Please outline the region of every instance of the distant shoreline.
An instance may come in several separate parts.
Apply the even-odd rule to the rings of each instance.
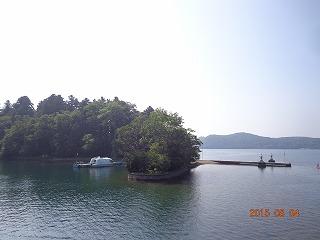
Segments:
[[[263,150],[261,149],[270,150],[320,150],[320,148],[210,148],[206,147],[204,148],[200,148],[200,150],[205,149],[211,149],[230,150],[234,149],[238,150],[260,150],[258,149]]]
[[[77,162],[75,161],[89,162],[91,158],[92,157],[15,157],[7,159],[3,158],[0,158],[0,161],[19,161],[38,162]],[[204,147],[199,149],[202,150],[250,150],[320,150],[320,148],[213,148]]]
[[[264,137],[247,133],[234,133],[236,134],[224,135],[210,135],[206,137],[199,137],[203,144],[202,144],[201,148],[208,149],[320,149],[320,138],[298,137],[286,137],[276,138]]]
[[[20,161],[37,162],[70,162],[81,161],[88,162],[90,159],[90,157],[69,157],[65,158],[51,157],[14,157],[16,158],[4,159],[0,159],[0,161]]]

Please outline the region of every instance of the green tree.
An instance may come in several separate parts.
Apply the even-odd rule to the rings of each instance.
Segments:
[[[0,115],[1,116],[8,115],[12,115],[13,111],[13,108],[11,103],[8,99],[4,104],[4,108],[2,110],[1,108]]]
[[[131,172],[135,171],[140,172],[146,172],[148,163],[147,152],[149,149],[148,143],[145,141],[148,139],[143,138],[141,130],[144,122],[144,119],[141,115],[132,121],[132,123],[122,127],[117,130],[117,135],[115,145],[116,156],[117,155],[122,158],[126,161],[128,170]]]
[[[0,117],[0,149],[1,151],[2,140],[5,135],[6,129],[9,129],[10,128],[12,124],[12,120],[11,116],[5,115],[1,116]]]
[[[83,144],[82,147],[83,151],[87,154],[91,154],[92,153],[94,149],[95,141],[94,136],[91,134],[85,134],[82,139]]]
[[[19,98],[16,103],[13,104],[13,110],[15,115],[20,115],[25,116],[23,115],[29,116],[33,116],[34,114],[34,110],[33,105],[30,99],[26,96],[23,96]]]
[[[66,103],[67,107],[67,110],[72,111],[73,111],[79,108],[80,104],[80,103],[77,98],[76,99],[73,95],[69,95],[71,96],[68,96],[68,99]]]
[[[27,146],[25,145],[30,143],[29,138],[29,137],[33,130],[31,121],[33,120],[30,118],[24,118],[24,119],[16,121],[12,127],[6,130],[5,136],[2,140],[1,149],[1,156],[7,158],[9,158],[15,156],[19,156],[26,153]],[[29,153],[26,154],[29,155]]]
[[[83,99],[79,104],[79,108],[82,108],[86,106],[90,103],[90,100],[87,98]]]
[[[53,137],[55,133],[56,132],[54,126],[55,128],[54,116],[43,115],[43,116],[36,118],[33,124],[34,126],[34,130],[32,136],[31,135],[32,139],[36,144],[34,144],[33,154],[31,155],[36,156],[53,156],[54,154]]]
[[[147,115],[148,115],[155,110],[150,106],[147,106],[149,107],[145,109],[142,113],[142,114]]]
[[[98,119],[101,124],[101,130],[102,136],[101,142],[106,149],[108,154],[112,154],[112,147],[115,137],[116,131],[117,129],[130,123],[138,114],[134,104],[122,101],[116,98],[112,101],[108,101],[99,112]]]
[[[190,129],[184,129],[182,125],[182,118],[176,114],[169,114],[165,111],[160,109],[154,110],[151,106],[141,113],[136,110],[135,105],[121,100],[116,97],[112,100],[100,98],[91,102],[86,98],[80,102],[71,95],[66,103],[60,95],[53,95],[41,101],[38,105],[37,113],[35,116],[32,103],[27,96],[20,97],[16,103],[12,105],[7,101],[0,115],[0,155],[5,158],[38,156],[59,157],[90,156],[96,155],[107,156],[118,155],[126,160],[130,171],[151,172],[163,172],[179,168],[198,158],[199,142]]]
[[[183,128],[182,124],[183,124],[182,118],[176,114],[170,114],[161,109],[157,109],[148,115],[142,114],[131,123],[130,124],[119,129],[117,133],[116,143],[117,147],[117,153],[124,158],[127,163],[128,169],[131,172],[165,172],[185,167],[193,161],[199,159],[199,152],[200,140],[193,134],[192,130]]]
[[[80,114],[77,110],[73,112],[67,112],[54,115],[54,134],[52,137],[53,139],[54,155],[60,157],[74,157],[81,151],[83,131],[81,127],[81,123]]]
[[[53,94],[52,95],[45,99],[40,102],[37,107],[37,113],[40,115],[48,114],[59,113],[63,111],[67,110],[67,103],[66,103],[61,95],[57,95]]]

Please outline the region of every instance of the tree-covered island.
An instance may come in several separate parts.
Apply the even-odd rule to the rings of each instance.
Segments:
[[[8,100],[0,111],[0,158],[7,160],[21,158],[64,158],[102,156],[110,156],[123,159],[127,164],[128,171],[150,174],[165,173],[185,167],[199,158],[199,151],[200,140],[194,135],[192,130],[183,128],[183,119],[175,113],[169,113],[162,109],[155,109],[148,107],[144,112],[139,112],[134,104],[120,100],[116,97],[112,100],[102,98],[91,101],[86,98],[81,101],[71,95],[66,101],[62,96],[53,94],[39,103],[36,108],[27,96],[20,97],[16,103],[11,104]]]

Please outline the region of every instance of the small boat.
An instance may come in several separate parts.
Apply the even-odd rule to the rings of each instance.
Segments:
[[[274,161],[273,156],[271,153],[271,156],[268,162],[271,163],[275,163],[275,159]]]
[[[98,157],[91,158],[90,162],[88,163],[84,163],[76,162],[73,166],[73,167],[80,168],[94,168],[107,167],[111,167],[117,165],[122,165],[122,162],[117,162],[113,160],[110,158],[106,157],[102,157],[98,156]]]
[[[320,169],[320,167],[319,162],[316,166],[317,169]]]
[[[263,156],[261,154],[260,158],[260,161],[258,163],[258,168],[266,168],[266,164],[263,160]]]

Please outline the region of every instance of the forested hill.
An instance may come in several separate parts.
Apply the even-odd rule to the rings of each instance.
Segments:
[[[202,148],[223,149],[259,149],[298,149],[302,148],[313,149],[320,149],[320,138],[296,137],[286,137],[276,138],[264,137],[251,134],[247,133],[237,133],[229,135],[210,135],[206,137],[200,137],[200,139],[203,143]]]
[[[133,172],[156,173],[162,173],[188,167],[190,163],[199,159],[199,151],[200,142],[191,129],[183,128],[183,119],[176,113],[169,113],[163,109],[154,109],[149,106],[146,110],[139,112],[134,104],[120,100],[116,97],[112,100],[102,98],[92,101],[85,99],[81,101],[71,95],[66,101],[61,96],[53,94],[39,103],[35,109],[30,99],[26,96],[20,97],[14,105],[7,101],[0,112],[0,159],[6,159],[37,157],[47,158],[56,157],[72,157],[109,156],[119,158],[126,162],[128,170]]]
[[[42,101],[35,107],[27,96],[20,97],[16,102],[12,104],[7,100],[0,112],[0,153],[2,158],[19,157],[30,157],[35,156],[54,157],[96,156],[94,155],[109,156],[112,154],[115,135],[117,129],[128,124],[137,116],[144,113],[137,112],[135,105],[121,100],[116,97],[112,100],[102,98],[91,101],[86,98],[80,101],[72,95],[66,100],[61,96],[53,94]],[[145,112],[154,111],[150,106]]]

